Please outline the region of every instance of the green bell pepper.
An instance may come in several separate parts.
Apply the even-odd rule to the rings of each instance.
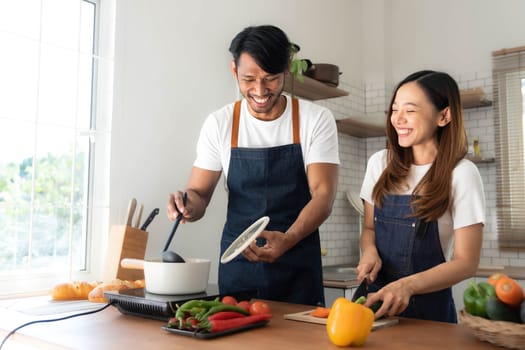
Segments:
[[[480,282],[476,284],[475,282],[471,281],[469,287],[464,291],[463,298],[464,303],[466,312],[472,315],[487,318],[486,305],[488,300],[496,298],[496,294],[495,290],[493,286],[486,282]]]

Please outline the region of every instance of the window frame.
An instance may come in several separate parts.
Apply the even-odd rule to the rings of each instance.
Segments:
[[[525,46],[493,52],[494,115],[495,119],[496,152],[497,166],[496,170],[497,208],[498,219],[497,223],[499,247],[505,249],[525,248],[525,200],[524,196],[525,188],[525,134],[524,130],[525,122],[525,117],[523,109],[523,95],[522,88],[525,77],[525,56]]]
[[[103,268],[109,221],[109,189],[111,124],[113,85],[114,27],[115,9],[116,5],[114,0],[78,0],[94,4],[95,8],[94,20],[93,63],[91,99],[91,125],[89,130],[80,130],[79,137],[89,137],[90,142],[87,190],[87,210],[85,222],[85,267],[79,270],[73,270],[71,266],[64,271],[43,270],[13,271],[5,271],[0,273],[0,298],[7,298],[15,296],[36,295],[47,293],[52,286],[60,281],[70,280],[97,280],[101,274]]]

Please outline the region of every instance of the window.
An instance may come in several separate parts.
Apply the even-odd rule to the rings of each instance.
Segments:
[[[496,183],[497,187],[498,233],[498,240],[501,248],[512,248],[525,247],[525,113],[525,46],[493,52],[494,112],[495,118],[497,169]]]
[[[102,60],[98,50],[99,0],[1,0],[0,5],[0,46],[2,50],[0,63],[0,210],[0,280],[9,280],[10,284],[0,283],[0,294],[26,292],[48,288],[59,278],[69,279],[77,273],[90,273],[94,266],[90,264],[93,239],[93,212],[97,206],[104,206],[104,199],[97,194],[97,188],[104,188],[104,165],[107,160],[107,146],[109,116],[101,92],[106,93],[110,90],[101,78],[111,67],[111,62]]]

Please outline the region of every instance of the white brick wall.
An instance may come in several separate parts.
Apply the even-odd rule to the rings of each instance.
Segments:
[[[359,237],[362,218],[353,208],[346,199],[346,191],[353,187],[359,189],[363,178],[368,157],[385,146],[385,137],[359,138],[339,133],[339,145],[341,162],[338,192],[331,216],[320,228],[322,247],[327,249],[327,255],[323,257],[323,265],[350,263],[355,265],[359,259]],[[384,111],[390,100],[393,87],[382,82],[365,84],[341,82],[339,88],[350,92],[349,96],[330,99],[316,102],[331,109],[336,119],[346,118],[350,116],[376,113]],[[496,233],[496,205],[495,162],[477,164],[483,180],[486,198],[486,218],[481,265],[525,266],[525,250],[506,252],[499,250]],[[494,158],[493,112],[490,106],[465,110],[464,117],[468,140],[478,137],[482,157]],[[461,89],[482,87],[490,99],[492,95],[492,83],[491,72],[484,73],[470,73],[455,77]]]

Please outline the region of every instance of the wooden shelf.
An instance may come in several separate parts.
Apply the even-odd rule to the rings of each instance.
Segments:
[[[474,163],[480,164],[485,163],[493,163],[495,162],[495,158],[488,158],[476,157],[472,157],[466,156],[466,159],[468,159]]]
[[[300,97],[310,100],[318,100],[332,98],[337,97],[348,96],[349,92],[328,85],[303,75],[305,81],[301,83],[297,80],[294,81],[294,95]],[[292,77],[287,76],[285,83],[284,90],[292,95],[291,83]]]
[[[492,102],[486,96],[484,90],[480,87],[477,88],[465,89],[460,91],[461,98],[464,110],[465,109],[483,107],[491,106]]]
[[[350,118],[340,119],[336,121],[338,131],[353,136],[363,138],[385,136],[384,116],[367,116],[355,118]],[[337,97],[348,96],[348,92],[328,85],[303,75],[305,82],[294,81],[294,95],[307,99],[312,101]],[[462,103],[465,109],[491,106],[492,102],[487,98],[485,93],[481,87],[476,88],[464,89],[460,91]],[[284,88],[285,92],[292,93],[291,81],[292,77],[287,77]],[[473,160],[477,163],[485,163],[494,162],[494,158],[483,160],[479,159]]]
[[[354,118],[346,118],[342,119],[336,120],[337,128],[339,132],[352,136],[362,138],[386,136],[385,127],[377,123],[364,121],[365,120],[358,120]]]

